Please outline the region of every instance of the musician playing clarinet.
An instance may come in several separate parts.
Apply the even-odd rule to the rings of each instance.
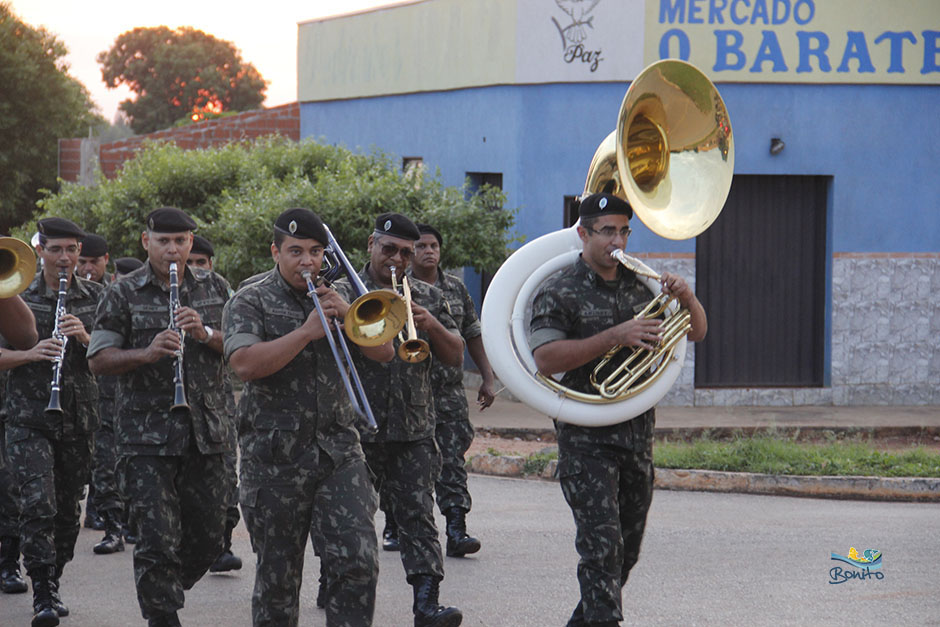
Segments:
[[[228,297],[228,283],[212,272],[187,268],[196,222],[179,208],[165,207],[149,213],[141,240],[148,262],[109,287],[99,305],[88,353],[92,373],[119,375],[115,430],[120,472],[130,508],[130,525],[139,532],[133,560],[138,599],[143,615],[151,626],[179,626],[178,610],[184,606],[184,595],[205,573],[223,548],[226,496],[230,485],[222,455],[230,450],[233,425],[227,413],[224,392],[221,323],[223,307]]]
[[[331,584],[325,605],[327,626],[364,627],[372,623],[378,567],[374,519],[377,503],[357,431],[357,416],[340,375],[339,365],[330,348],[327,334],[337,332],[324,327],[314,299],[318,300],[325,320],[343,319],[349,307],[347,297],[322,284],[309,294],[307,278],[317,279],[329,238],[321,219],[309,209],[297,208],[285,211],[275,220],[271,252],[276,268],[258,280],[240,289],[226,306],[224,318],[225,353],[235,374],[247,383],[237,410],[241,456],[240,502],[257,560],[252,607],[253,626],[298,626],[300,591],[306,542],[312,527],[320,540],[320,558],[329,574]],[[391,341],[371,348],[348,343],[350,352],[368,359],[387,363],[395,356]]]
[[[18,351],[4,346],[0,359],[0,368],[11,369],[5,395],[7,420],[5,430],[9,466],[20,492],[20,535],[25,568],[33,587],[34,626],[59,625],[59,617],[70,614],[59,593],[59,583],[65,564],[71,560],[80,528],[80,499],[92,464],[93,434],[98,425],[97,388],[86,362],[86,350],[101,286],[74,275],[84,232],[72,221],[53,217],[38,221],[39,243],[37,250],[44,266],[21,296],[33,313],[40,342],[28,350]],[[58,389],[57,403],[50,403],[53,388]],[[58,361],[58,378],[54,375]]]
[[[655,420],[653,408],[636,417],[625,415],[622,423],[601,427],[585,427],[559,422],[555,423],[559,450],[558,471],[561,488],[576,522],[576,548],[580,557],[577,572],[582,597],[567,623],[568,627],[597,626],[614,627],[623,620],[621,590],[638,558],[653,489],[652,441]],[[579,207],[580,223],[577,230],[583,246],[578,260],[549,277],[534,299],[529,342],[537,367],[542,374],[565,373],[562,384],[579,392],[596,393],[590,382],[591,372],[607,351],[617,345],[651,348],[662,338],[661,321],[634,318],[654,296],[632,270],[627,270],[610,253],[624,248],[630,233],[631,205],[614,195],[599,193],[584,198]],[[663,293],[674,295],[691,313],[690,342],[704,338],[707,328],[705,311],[688,284],[678,275],[663,273]]]

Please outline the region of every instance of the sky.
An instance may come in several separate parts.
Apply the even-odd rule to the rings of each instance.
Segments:
[[[233,43],[241,52],[243,61],[251,62],[269,83],[264,106],[269,108],[297,100],[297,24],[311,19],[363,10],[372,7],[399,3],[392,0],[268,0],[263,2],[240,0],[213,3],[188,0],[157,0],[153,2],[140,2],[136,0],[7,0],[16,15],[29,26],[43,26],[64,42],[68,50],[69,73],[87,87],[101,114],[112,122],[120,102],[133,95],[125,86],[109,90],[101,79],[101,71],[96,59],[98,54],[109,49],[119,35],[136,27],[152,27],[164,25],[169,27],[192,26],[216,37]]]

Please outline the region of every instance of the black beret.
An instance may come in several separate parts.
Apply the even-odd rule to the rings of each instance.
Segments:
[[[64,238],[75,238],[80,240],[87,234],[73,222],[62,218],[52,217],[42,219],[37,222],[37,230],[40,236],[40,241],[43,242],[47,239]]]
[[[205,238],[199,235],[194,235],[192,248],[191,249],[191,254],[202,254],[212,258],[214,255],[214,250],[210,242]]]
[[[143,263],[139,259],[131,257],[124,257],[118,259],[114,262],[117,273],[121,275],[127,274],[143,266]]]
[[[275,221],[274,230],[283,234],[300,239],[313,239],[325,246],[329,243],[326,229],[320,217],[309,209],[301,208],[293,208],[282,212]]]
[[[182,210],[174,207],[163,207],[153,211],[147,216],[146,221],[147,226],[152,232],[167,233],[178,233],[188,231],[193,231],[198,227],[193,219]]]
[[[382,235],[387,235],[403,239],[415,241],[419,239],[421,235],[416,225],[409,219],[401,214],[393,213],[383,213],[376,218],[375,227],[375,234]]]
[[[629,218],[633,218],[633,211],[631,206],[625,201],[614,195],[605,193],[596,193],[588,196],[581,201],[579,209],[579,215],[583,218],[587,218],[600,217],[606,215],[625,215]]]
[[[438,241],[439,246],[443,246],[442,237],[440,233],[437,229],[430,225],[426,224],[419,223],[416,225],[420,234],[433,234]]]
[[[87,234],[81,241],[82,245],[81,256],[86,257],[100,257],[106,255],[109,251],[107,241],[99,235],[95,234]]]

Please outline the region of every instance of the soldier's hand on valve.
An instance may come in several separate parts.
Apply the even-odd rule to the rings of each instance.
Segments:
[[[90,336],[81,320],[72,314],[65,314],[60,319],[59,324],[59,328],[62,333],[69,338],[73,338],[86,346],[90,340]]]
[[[694,298],[694,294],[688,284],[681,276],[666,272],[661,275],[662,292],[668,295],[674,296],[685,306],[690,298]]]
[[[189,307],[181,307],[176,311],[175,320],[177,327],[186,333],[191,335],[196,341],[204,341],[208,335],[206,331],[200,315],[197,311]]]
[[[662,338],[662,328],[661,321],[654,319],[645,319],[641,318],[628,320],[615,326],[610,329],[613,346],[618,345],[638,347],[649,350],[654,350],[655,346]]]
[[[436,322],[436,318],[425,308],[412,301],[412,310],[414,323],[416,328],[423,331],[427,331]]]

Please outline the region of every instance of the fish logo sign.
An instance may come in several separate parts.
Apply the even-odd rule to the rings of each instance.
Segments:
[[[590,15],[594,8],[599,4],[600,0],[554,0],[556,5],[571,19],[570,23],[563,27],[553,15],[551,19],[557,30],[561,39],[564,61],[570,64],[576,61],[580,61],[589,67],[591,73],[595,72],[603,60],[601,48],[591,49],[587,47],[588,29],[594,30],[594,16]]]

